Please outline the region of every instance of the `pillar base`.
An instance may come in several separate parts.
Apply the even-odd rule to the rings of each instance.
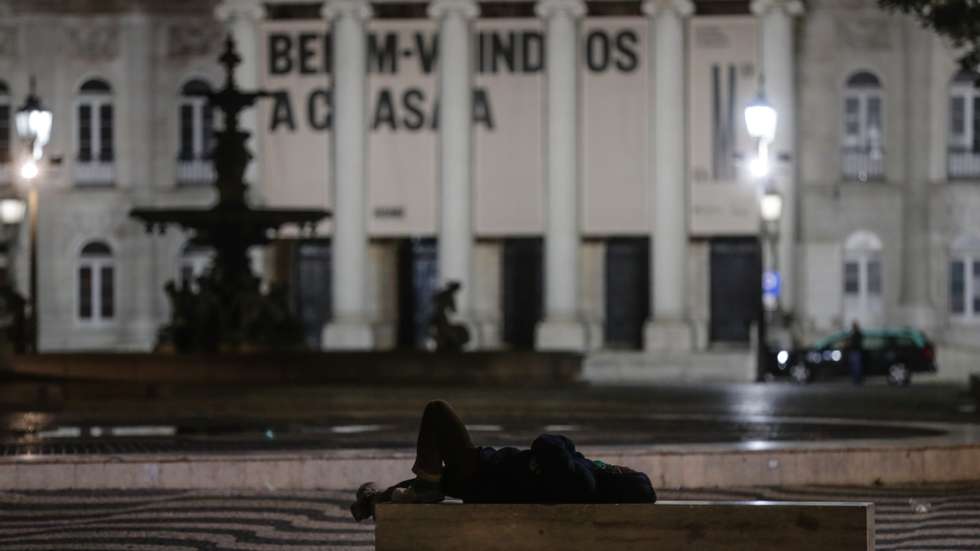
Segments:
[[[655,320],[647,322],[644,328],[644,347],[645,351],[662,352],[666,351],[683,352],[689,352],[693,350],[694,336],[690,322],[678,320]]]
[[[535,348],[539,350],[584,351],[588,342],[586,325],[581,322],[573,320],[545,320],[537,325],[535,332]]]
[[[375,343],[374,332],[369,322],[358,320],[345,320],[343,321],[330,322],[324,326],[322,334],[322,348],[330,350],[344,349],[349,350],[361,350],[372,349]]]

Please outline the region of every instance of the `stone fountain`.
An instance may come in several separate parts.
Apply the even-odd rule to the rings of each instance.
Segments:
[[[192,232],[191,244],[215,251],[212,263],[195,284],[168,282],[166,288],[171,304],[171,321],[160,330],[158,346],[184,352],[208,352],[298,348],[302,346],[302,326],[289,307],[287,294],[283,286],[272,286],[264,292],[260,280],[251,270],[248,252],[251,247],[268,243],[270,237],[284,225],[293,224],[309,229],[330,214],[322,209],[255,208],[247,203],[248,184],[244,180],[245,170],[252,157],[246,146],[249,134],[240,127],[240,114],[261,98],[270,96],[266,91],[241,91],[235,83],[235,68],[242,62],[229,35],[219,60],[225,69],[225,84],[220,90],[203,93],[210,106],[223,112],[224,127],[215,133],[216,141],[212,154],[216,175],[217,202],[208,208],[134,208],[129,215],[144,222],[149,233],[173,225]]]

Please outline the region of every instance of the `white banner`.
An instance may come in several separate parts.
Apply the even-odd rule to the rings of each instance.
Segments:
[[[479,236],[541,234],[544,227],[545,44],[541,20],[529,19],[482,19],[475,22],[473,110],[474,140],[474,225]],[[368,32],[368,228],[372,236],[434,235],[438,218],[436,161],[438,132],[437,61],[437,28],[433,20],[372,20]],[[647,22],[644,18],[592,18],[583,25],[580,48],[583,214],[583,230],[600,233],[645,233],[649,227],[649,145],[647,141],[649,90]],[[262,193],[269,205],[330,207],[331,47],[324,21],[271,21],[264,23],[259,67],[261,87],[276,93],[259,108],[259,125],[263,135]]]

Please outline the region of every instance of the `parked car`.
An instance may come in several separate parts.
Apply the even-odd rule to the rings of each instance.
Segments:
[[[870,329],[863,332],[864,376],[885,376],[889,384],[902,386],[909,385],[914,373],[935,373],[938,368],[935,359],[935,347],[922,331],[909,328],[887,328],[883,329]],[[848,331],[843,331],[831,335],[817,342],[811,347],[795,350],[779,350],[774,352],[770,367],[770,373],[775,376],[787,376],[796,382],[803,384],[819,379],[850,375],[847,357]]]

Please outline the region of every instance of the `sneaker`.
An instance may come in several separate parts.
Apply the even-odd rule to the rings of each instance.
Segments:
[[[393,489],[391,497],[391,501],[397,503],[437,503],[444,500],[445,496],[439,483],[426,481],[419,479],[414,479],[410,485]]]
[[[353,517],[357,522],[367,518],[374,517],[375,512],[374,509],[375,497],[379,494],[379,490],[376,484],[372,482],[368,482],[361,485],[356,493],[356,501],[350,506],[350,510]]]

